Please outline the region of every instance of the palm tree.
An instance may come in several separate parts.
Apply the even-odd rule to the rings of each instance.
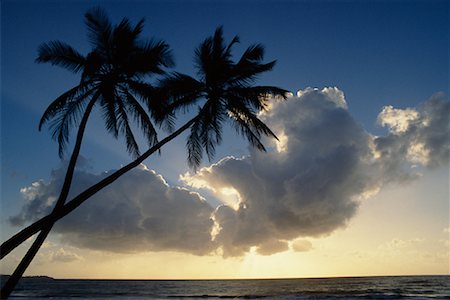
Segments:
[[[157,143],[135,160],[84,191],[56,211],[30,225],[1,245],[0,254],[2,258],[12,251],[15,247],[46,226],[55,222],[71,212],[89,198],[141,163],[152,154],[186,130],[192,128],[187,144],[189,164],[194,168],[199,165],[204,150],[211,159],[214,154],[214,148],[221,140],[221,128],[225,120],[229,118],[240,133],[247,137],[251,144],[264,151],[264,147],[260,140],[261,134],[276,137],[274,133],[257,117],[257,112],[267,109],[269,97],[273,96],[285,99],[287,91],[276,87],[268,86],[252,86],[259,74],[269,71],[274,67],[275,61],[266,64],[262,63],[264,52],[262,45],[253,45],[246,50],[238,62],[233,62],[231,54],[232,47],[240,40],[236,37],[226,46],[223,41],[223,32],[220,26],[212,37],[207,38],[195,52],[198,72],[200,80],[176,72],[160,82],[158,93],[152,93],[155,98],[166,99],[170,100],[164,115],[169,115],[179,109],[190,106],[200,100],[205,100],[197,115],[171,134]]]
[[[107,129],[116,139],[121,133],[125,138],[128,152],[134,157],[140,156],[139,147],[130,125],[130,116],[136,121],[137,125],[142,131],[150,147],[157,143],[157,134],[148,114],[138,99],[144,100],[148,110],[159,120],[165,119],[158,115],[162,110],[147,99],[153,89],[151,85],[143,81],[146,76],[165,73],[163,68],[173,64],[169,46],[164,42],[145,41],[140,39],[144,22],[140,21],[133,27],[125,17],[118,25],[113,26],[102,9],[96,8],[86,12],[85,18],[92,50],[85,57],[65,42],[55,41],[42,44],[38,50],[37,63],[50,63],[64,68],[75,73],[81,73],[80,83],[54,100],[45,111],[39,123],[39,131],[45,123],[49,122],[52,130],[52,137],[58,141],[60,158],[63,157],[71,128],[78,125],[78,130],[74,149],[71,155],[60,195],[53,210],[53,214],[62,208],[66,200],[70,189],[77,159],[80,151],[82,140],[89,116],[94,106],[98,104],[103,114]],[[48,223],[43,228],[35,241],[1,291],[1,298],[7,298],[22,275],[34,257],[50,231],[54,223]]]

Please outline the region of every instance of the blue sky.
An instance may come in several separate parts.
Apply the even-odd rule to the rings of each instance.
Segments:
[[[1,3],[1,186],[2,241],[17,229],[7,223],[7,217],[17,213],[23,204],[20,189],[39,179],[49,180],[51,170],[60,167],[56,144],[45,129],[39,133],[37,127],[40,117],[47,105],[60,94],[77,83],[77,77],[60,68],[35,63],[38,45],[53,40],[63,40],[85,54],[89,49],[83,17],[87,10],[97,5],[105,8],[114,23],[127,16],[134,22],[145,17],[144,34],[167,41],[172,48],[176,63],[174,70],[194,75],[192,58],[194,50],[203,39],[212,34],[217,26],[224,25],[225,37],[229,40],[237,33],[242,43],[234,50],[237,57],[249,44],[262,43],[266,48],[266,60],[278,60],[273,71],[262,76],[257,83],[282,87],[293,92],[310,87],[337,87],[344,92],[350,114],[368,131],[374,134],[383,134],[387,131],[376,124],[377,116],[385,105],[391,105],[397,108],[415,107],[437,92],[449,93],[449,6],[447,1],[182,1],[5,1]],[[81,152],[90,162],[92,171],[98,172],[116,168],[129,161],[122,141],[117,142],[108,137],[99,117],[93,117]],[[164,150],[162,156],[149,159],[148,166],[164,176],[169,183],[180,184],[177,177],[187,171],[183,137]],[[234,138],[234,132],[227,132],[226,137],[216,156],[216,161],[227,155],[239,156],[248,153],[246,141]]]

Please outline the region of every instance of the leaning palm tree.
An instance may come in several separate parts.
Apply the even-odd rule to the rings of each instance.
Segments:
[[[203,104],[198,114],[171,134],[157,143],[135,160],[84,191],[56,211],[30,225],[1,245],[1,259],[13,250],[19,244],[34,234],[68,214],[89,198],[141,163],[152,154],[186,130],[192,128],[187,143],[189,164],[195,168],[201,161],[204,150],[210,158],[214,155],[214,148],[221,140],[221,128],[226,119],[230,118],[238,131],[248,138],[251,144],[261,150],[265,150],[260,138],[262,134],[275,137],[273,133],[257,116],[257,112],[267,109],[270,96],[285,98],[288,91],[276,87],[268,86],[253,86],[257,76],[272,69],[276,62],[263,63],[264,49],[260,44],[250,46],[244,53],[238,62],[233,62],[231,52],[232,48],[239,40],[236,36],[229,45],[224,45],[222,28],[218,28],[213,37],[206,39],[195,52],[198,74],[200,78],[198,80],[186,75],[175,73],[160,82],[160,87],[157,93],[153,93],[154,98],[169,99],[164,115],[170,115],[180,108],[188,107],[203,99]]]
[[[134,119],[145,137],[150,147],[157,143],[157,133],[146,110],[149,110],[159,120],[165,119],[158,115],[162,111],[147,99],[153,88],[143,81],[148,75],[164,74],[164,68],[172,65],[172,58],[168,45],[164,42],[145,41],[140,38],[144,24],[142,19],[133,27],[125,17],[118,25],[113,26],[102,9],[96,8],[86,13],[85,18],[92,50],[85,56],[67,44],[59,41],[53,41],[39,46],[37,63],[50,63],[64,68],[75,73],[81,73],[80,83],[54,100],[45,111],[39,123],[39,131],[45,123],[49,122],[53,137],[59,143],[59,154],[62,159],[65,152],[71,127],[78,126],[76,141],[71,155],[60,195],[52,212],[57,212],[64,204],[68,196],[85,129],[91,112],[95,105],[99,106],[106,124],[106,128],[116,139],[120,134],[125,137],[128,152],[134,157],[140,156],[139,147],[131,127],[130,117]],[[48,223],[41,231],[37,238],[1,291],[1,298],[7,298],[18,281],[34,257],[50,231],[54,223]],[[142,106],[139,100],[144,100],[146,108]]]

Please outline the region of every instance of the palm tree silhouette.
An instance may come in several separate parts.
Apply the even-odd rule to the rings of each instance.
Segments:
[[[29,237],[68,214],[89,198],[133,168],[137,166],[156,151],[186,130],[192,128],[187,143],[189,165],[196,168],[201,161],[204,150],[209,158],[213,158],[215,146],[221,142],[221,133],[223,122],[228,119],[235,125],[237,130],[247,138],[251,144],[263,151],[266,151],[260,139],[262,134],[277,138],[274,133],[257,117],[257,112],[267,109],[269,98],[273,96],[285,99],[287,91],[277,87],[269,86],[252,86],[258,75],[271,70],[276,62],[262,63],[264,52],[263,46],[258,44],[248,47],[238,62],[233,62],[231,52],[233,46],[240,41],[236,36],[228,45],[224,45],[222,28],[218,27],[213,36],[205,40],[198,48],[195,53],[199,80],[183,74],[175,73],[160,81],[159,91],[152,94],[155,99],[168,99],[163,113],[154,116],[157,121],[162,121],[161,116],[169,116],[179,109],[188,107],[202,100],[205,100],[197,115],[191,119],[175,131],[157,143],[132,162],[116,171],[96,184],[85,190],[59,209],[30,225],[1,245],[0,254],[2,258]]]
[[[65,42],[55,41],[42,44],[38,50],[37,62],[57,65],[75,73],[81,72],[80,83],[57,98],[48,106],[39,123],[39,131],[48,121],[52,130],[52,137],[59,142],[59,157],[63,157],[69,137],[70,129],[78,125],[76,140],[69,162],[60,195],[52,212],[56,212],[64,205],[69,192],[84,133],[90,113],[95,105],[99,105],[108,130],[116,139],[121,133],[125,138],[128,152],[134,157],[140,156],[138,144],[131,129],[129,115],[133,118],[143,133],[150,147],[157,143],[157,133],[146,110],[138,99],[142,99],[153,116],[162,121],[165,117],[158,115],[163,111],[148,98],[154,88],[143,80],[146,76],[165,73],[163,68],[173,64],[169,46],[164,42],[145,41],[140,39],[144,21],[140,21],[133,27],[125,17],[118,25],[113,26],[102,9],[96,8],[86,12],[85,18],[92,50],[85,57]],[[7,298],[43,243],[54,223],[48,223],[42,230],[35,241],[1,291],[1,298]]]

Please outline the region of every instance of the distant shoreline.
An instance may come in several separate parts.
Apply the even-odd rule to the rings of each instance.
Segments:
[[[56,280],[55,278],[48,276],[43,275],[40,275],[36,276],[24,276],[20,279],[31,280]],[[12,275],[0,274],[0,281],[3,282],[7,280]]]

